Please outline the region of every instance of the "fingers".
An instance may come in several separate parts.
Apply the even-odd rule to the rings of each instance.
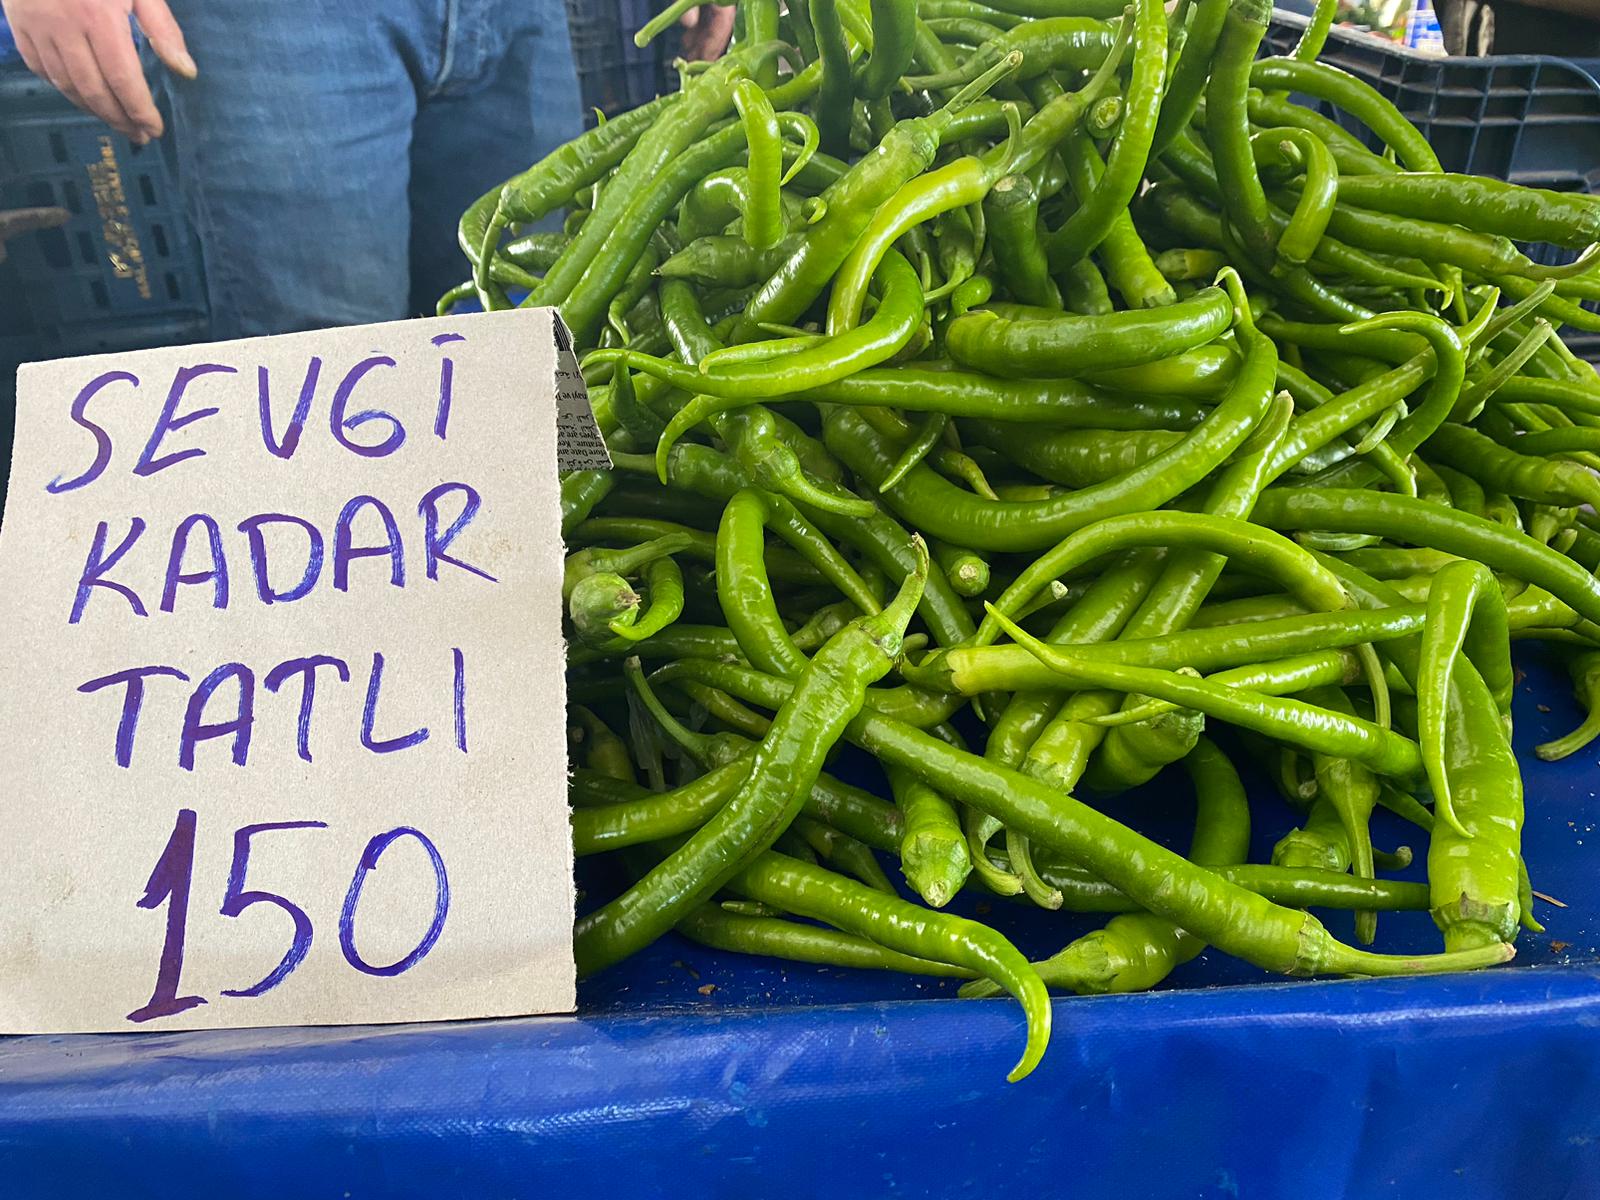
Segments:
[[[49,82],[49,78],[40,56],[31,38],[21,30],[13,29],[14,42],[27,68],[36,76]]]
[[[194,79],[198,73],[197,66],[187,50],[181,29],[164,0],[133,0],[132,11],[140,26],[158,57],[169,69],[186,79]]]
[[[683,40],[684,57],[694,60],[707,60],[719,57],[727,47],[731,36],[735,19],[734,7],[717,4],[705,4],[685,15],[683,22],[686,30]]]
[[[162,119],[153,99],[126,23],[113,17],[89,31],[89,47],[110,92],[126,115],[130,126],[122,130],[137,141],[161,136],[163,129]]]
[[[704,49],[706,58],[714,58],[719,56],[726,50],[731,39],[736,17],[735,7],[728,5],[712,5],[709,9],[709,19],[706,31],[707,43]]]
[[[107,83],[104,74],[87,38],[63,39],[54,45],[72,88],[71,97],[76,104],[99,117],[118,131],[138,142],[148,141],[148,135],[131,116]],[[131,33],[124,33],[124,37],[131,41]]]
[[[40,42],[35,44],[37,56],[42,69],[40,73],[70,101],[79,107],[83,106],[54,42]]]
[[[700,24],[701,8],[697,6],[687,10],[680,19],[680,25],[686,30],[693,30]]]
[[[80,22],[58,22],[15,31],[18,48],[30,70],[55,86],[65,97],[141,145],[162,132],[163,125],[140,67],[130,27],[114,8],[90,13]]]

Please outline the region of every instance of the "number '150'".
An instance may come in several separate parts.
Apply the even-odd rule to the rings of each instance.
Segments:
[[[407,971],[429,953],[441,934],[449,908],[450,892],[444,861],[432,841],[417,829],[401,826],[371,838],[360,857],[345,896],[339,922],[339,940],[344,959],[357,970],[374,976],[395,976]],[[366,877],[392,843],[403,837],[414,838],[427,853],[435,874],[436,900],[433,918],[421,940],[406,956],[388,965],[373,965],[362,958],[354,943],[354,922]],[[194,860],[197,819],[195,811],[182,808],[137,906],[153,910],[167,904],[165,933],[154,991],[146,1004],[126,1015],[130,1022],[141,1022],[171,1016],[207,1002],[203,996],[179,994]],[[224,996],[249,998],[262,995],[281,983],[301,963],[311,946],[313,931],[311,920],[301,907],[281,895],[245,887],[252,838],[273,832],[325,829],[325,821],[289,821],[254,824],[235,829],[232,861],[220,913],[235,918],[254,904],[271,904],[289,915],[294,925],[293,939],[279,963],[264,977],[248,987],[222,990]]]

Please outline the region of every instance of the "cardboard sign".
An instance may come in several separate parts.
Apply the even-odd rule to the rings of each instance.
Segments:
[[[97,1031],[444,1019],[570,1010],[574,1004],[572,857],[567,816],[558,465],[609,466],[559,321],[546,309],[407,322],[26,365],[19,371],[16,443],[0,543],[5,653],[0,659],[0,1032]]]

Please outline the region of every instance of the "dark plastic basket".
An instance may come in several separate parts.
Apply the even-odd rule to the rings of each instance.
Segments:
[[[1335,28],[1319,59],[1365,80],[1396,104],[1429,140],[1445,169],[1492,176],[1521,184],[1562,191],[1600,192],[1600,89],[1595,70],[1600,62],[1527,55],[1440,58],[1421,55],[1376,36]],[[1307,18],[1277,11],[1262,52],[1287,54],[1299,38]],[[1600,359],[1600,335],[1567,329],[1562,335],[1575,351],[1592,360]],[[1574,251],[1542,244],[1523,247],[1539,263],[1571,261]],[[1376,148],[1377,142],[1363,126],[1323,104],[1322,108]]]
[[[567,0],[569,27],[580,86],[590,125],[594,122],[596,110],[608,116],[633,108],[676,86],[676,76],[669,68],[680,43],[675,30],[668,30],[645,48],[635,47],[632,35],[650,19],[659,6],[651,0]]]
[[[16,63],[0,67],[0,208],[60,206],[71,215],[64,226],[17,237],[7,244],[7,261],[0,265],[0,334],[34,337],[37,357],[148,345],[152,329],[203,329],[208,312],[198,247],[180,205],[165,141],[139,149],[95,118],[82,113]]]

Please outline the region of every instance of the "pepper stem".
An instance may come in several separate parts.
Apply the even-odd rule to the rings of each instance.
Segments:
[[[1214,281],[1215,285],[1223,288],[1228,294],[1234,308],[1234,326],[1243,330],[1248,335],[1253,335],[1256,331],[1253,314],[1251,310],[1248,296],[1243,281],[1236,270],[1229,265],[1219,270]]]
[[[1522,273],[1526,278],[1544,280],[1563,280],[1572,278],[1586,273],[1600,261],[1600,242],[1589,245],[1572,263],[1547,266],[1533,263],[1522,269]]]
[[[1021,66],[1024,57],[1021,51],[1014,50],[962,88],[944,106],[942,112],[952,117],[977,100],[983,97],[1002,80],[1013,73]]]
[[[1383,954],[1360,950],[1337,941],[1329,937],[1317,973],[1372,976],[1435,974],[1480,969],[1508,962],[1516,956],[1515,947],[1509,943],[1497,942],[1472,948],[1417,956]]]
[[[711,755],[713,744],[711,737],[687,728],[664,706],[644,675],[640,661],[636,656],[631,656],[624,661],[624,674],[647,711],[669,738],[698,761],[706,761]]]
[[[1457,409],[1465,412],[1453,413],[1465,421],[1476,417],[1491,397],[1522,368],[1554,333],[1553,327],[1547,319],[1539,318],[1534,323],[1533,327],[1517,346],[1495,365],[1491,371],[1464,391]]]
[[[913,535],[910,545],[916,557],[914,568],[904,578],[896,595],[880,612],[858,618],[858,625],[892,660],[901,654],[905,631],[921,600],[928,573],[930,558],[926,544],[920,535]]]

